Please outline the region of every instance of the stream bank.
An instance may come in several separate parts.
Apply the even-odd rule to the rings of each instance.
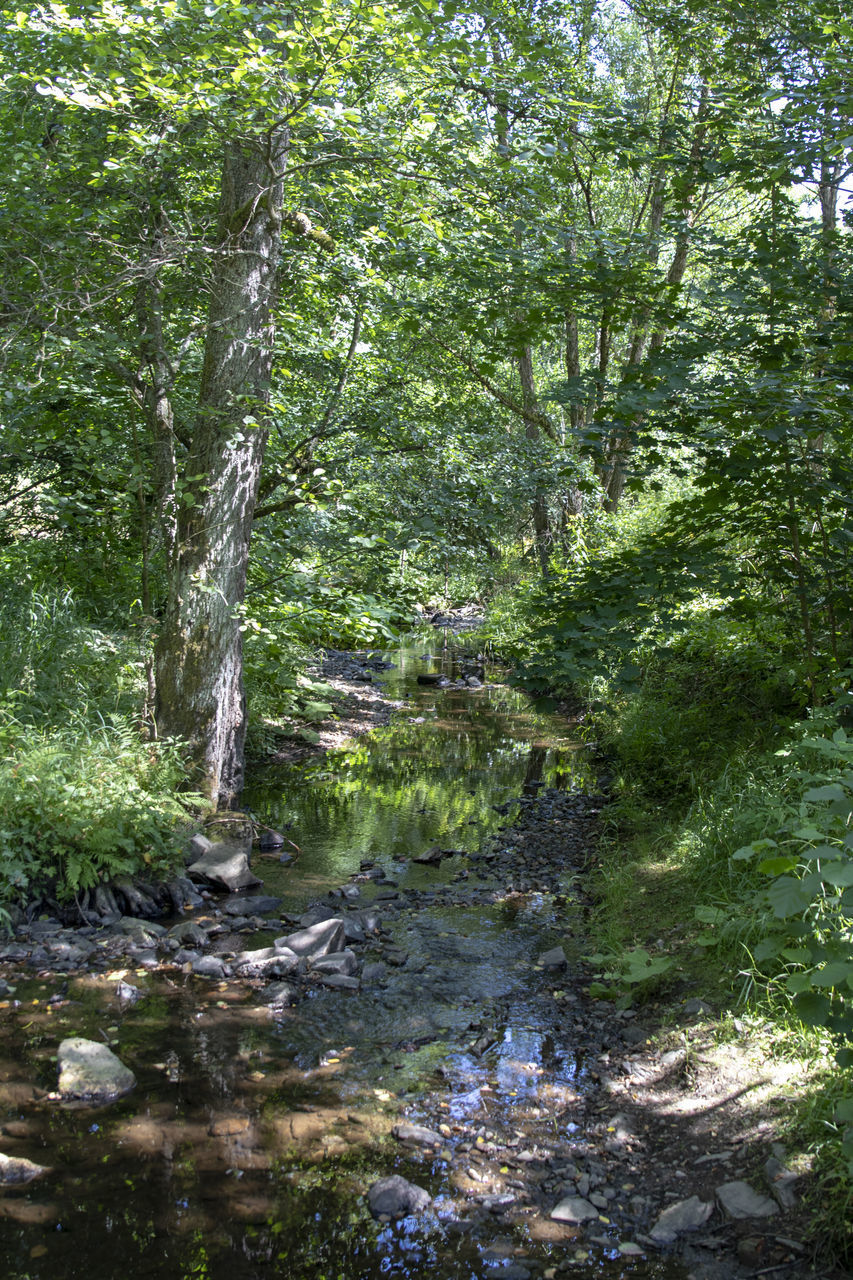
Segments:
[[[269,903],[261,910],[257,893],[210,898],[172,926],[188,935],[133,937],[110,929],[73,932],[84,958],[52,951],[72,941],[48,920],[21,930],[2,964],[6,1037],[0,1063],[0,1151],[48,1170],[33,1182],[8,1188],[0,1199],[0,1262],[10,1277],[225,1276],[239,1280],[281,1274],[366,1280],[385,1275],[511,1280],[566,1275],[709,1280],[771,1273],[791,1280],[832,1274],[810,1266],[797,1228],[802,1199],[783,1215],[732,1217],[716,1204],[722,1188],[744,1181],[764,1196],[764,1161],[773,1157],[773,1089],[754,1108],[755,1076],[724,1071],[702,1039],[705,1012],[682,993],[674,1047],[654,1040],[662,1009],[619,1010],[590,996],[584,954],[585,876],[600,806],[590,769],[558,723],[534,716],[520,696],[495,684],[460,688],[451,649],[426,657],[421,649],[392,655],[386,696],[399,705],[394,724],[331,754],[258,772],[249,801],[301,845],[296,863],[256,860]],[[309,926],[310,918],[348,921],[357,970],[343,989],[316,968],[295,975],[291,999],[269,999],[279,977],[235,973],[234,957]],[[136,1088],[107,1107],[57,1099],[55,1057],[60,1040],[73,1034],[107,1042],[136,1075]],[[371,1186],[390,1175],[400,1175],[430,1197],[426,1212],[387,1221],[373,1219],[366,1196]],[[668,1210],[684,1205],[693,1229],[665,1240]],[[417,684],[422,674],[446,675],[448,687]]]

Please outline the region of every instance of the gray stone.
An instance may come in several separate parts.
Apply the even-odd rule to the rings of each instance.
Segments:
[[[779,1214],[779,1207],[775,1201],[757,1192],[744,1181],[733,1181],[716,1188],[716,1196],[721,1208],[730,1218],[737,1219],[773,1216]]]
[[[698,1229],[705,1224],[713,1211],[713,1203],[700,1200],[696,1195],[668,1206],[659,1216],[650,1233],[652,1239],[659,1243],[671,1243],[682,1233]]]
[[[773,1155],[765,1162],[765,1172],[773,1195],[782,1209],[790,1209],[795,1207],[798,1198],[793,1189],[793,1185],[797,1180],[797,1174],[784,1166],[780,1159]]]
[[[321,980],[322,984],[332,989],[351,990],[359,990],[360,986],[358,977],[341,974],[331,973],[321,975]]]
[[[381,913],[376,909],[370,907],[352,914],[348,919],[356,920],[367,933],[375,933],[379,930],[381,923]]]
[[[112,925],[114,931],[130,938],[139,943],[147,944],[166,935],[167,931],[165,927],[150,920],[145,920],[134,917],[122,917]]]
[[[307,959],[318,959],[329,954],[343,951],[345,947],[345,929],[343,919],[333,918],[315,924],[302,930],[275,940],[276,949],[286,949]]]
[[[12,1157],[0,1153],[0,1186],[25,1184],[50,1171],[47,1167],[39,1165],[24,1158]]]
[[[352,975],[357,972],[359,965],[358,959],[351,950],[347,949],[309,962],[312,970],[322,973],[338,973],[348,975]]]
[[[233,971],[242,976],[256,977],[285,976],[298,971],[300,967],[300,959],[295,953],[284,948],[269,947],[240,952],[233,959]]]
[[[224,912],[229,915],[264,915],[278,909],[281,905],[283,899],[269,895],[250,895],[225,903]]]
[[[366,941],[366,934],[364,929],[358,921],[349,916],[344,917],[345,935],[347,943],[362,943]]]
[[[269,985],[260,995],[261,1002],[274,1008],[289,1006],[297,1003],[299,996],[298,988],[287,982],[277,982]]]
[[[566,966],[567,960],[562,947],[556,947],[542,954],[539,958],[539,963],[546,968],[562,968]]]
[[[183,921],[169,929],[167,936],[185,945],[204,946],[208,941],[208,936],[205,930],[192,921]]]
[[[231,970],[228,964],[218,956],[209,955],[198,958],[192,965],[193,972],[199,976],[220,979],[230,976]]]
[[[400,1141],[415,1145],[432,1147],[441,1146],[444,1140],[440,1134],[422,1126],[400,1121],[392,1127],[392,1135]]]
[[[207,882],[217,888],[232,892],[257,886],[263,883],[250,871],[249,860],[251,841],[223,841],[216,844],[188,867],[188,872],[193,878]]]
[[[571,1223],[581,1223],[590,1219],[598,1219],[599,1211],[587,1200],[579,1196],[568,1196],[560,1201],[550,1214],[552,1220]]]
[[[191,836],[187,843],[185,854],[185,863],[192,863],[208,854],[213,846],[212,842],[202,833],[198,832]]]
[[[143,996],[139,988],[122,980],[118,982],[116,990],[116,995],[121,1002],[126,1005],[134,1004]]]
[[[377,961],[364,964],[361,977],[364,982],[374,982],[382,980],[387,975],[387,967],[382,961]]]
[[[58,1090],[63,1099],[79,1099],[97,1103],[106,1103],[115,1100],[131,1090],[136,1082],[133,1074],[106,1045],[81,1038],[69,1038],[61,1042],[58,1052],[58,1067],[59,1071]]]
[[[713,1013],[712,1007],[702,1000],[698,998],[693,998],[686,1001],[683,1007],[684,1013],[689,1016],[701,1016],[709,1015]]]
[[[421,1212],[428,1208],[432,1202],[430,1195],[423,1189],[410,1183],[399,1175],[392,1176],[379,1180],[370,1187],[368,1193],[368,1202],[372,1216],[397,1218]]]

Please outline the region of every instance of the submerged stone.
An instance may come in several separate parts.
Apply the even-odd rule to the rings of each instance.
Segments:
[[[0,1186],[25,1184],[49,1171],[47,1167],[39,1165],[24,1158],[10,1157],[0,1152]]]
[[[64,1100],[76,1099],[99,1103],[111,1102],[129,1092],[136,1083],[135,1076],[106,1045],[81,1038],[69,1038],[61,1042],[58,1053],[58,1066],[59,1070],[58,1091]]]
[[[368,1192],[368,1202],[372,1216],[397,1218],[424,1211],[431,1205],[432,1201],[429,1193],[398,1175],[393,1175],[373,1183]]]

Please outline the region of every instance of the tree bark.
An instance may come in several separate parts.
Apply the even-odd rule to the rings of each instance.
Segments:
[[[274,304],[282,218],[282,175],[288,149],[287,130],[279,129],[261,138],[228,144],[223,164],[220,211],[198,410],[184,484],[179,493],[177,538],[170,568],[168,601],[156,651],[157,721],[160,736],[180,736],[188,742],[196,772],[195,785],[213,805],[232,805],[242,787],[246,713],[243,684],[240,610],[244,597],[251,530],[267,434],[266,410],[275,336]]]

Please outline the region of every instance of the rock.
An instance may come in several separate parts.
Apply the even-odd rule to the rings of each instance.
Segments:
[[[382,961],[376,961],[364,965],[361,976],[363,982],[376,982],[381,980],[387,975],[387,967]]]
[[[366,932],[359,922],[348,916],[344,918],[345,938],[348,943],[362,943],[366,941]]]
[[[197,880],[201,880],[230,893],[257,886],[263,883],[251,872],[249,864],[250,843],[246,841],[234,841],[226,840],[216,844],[201,857],[187,868],[189,874]]]
[[[143,996],[139,988],[122,980],[118,982],[116,990],[116,996],[123,1004],[128,1005],[136,1003]]]
[[[220,979],[230,976],[231,972],[230,966],[218,956],[209,955],[200,957],[192,963],[192,970],[196,975],[209,978]]]
[[[704,1225],[713,1211],[713,1203],[701,1201],[696,1195],[668,1206],[659,1216],[650,1233],[652,1239],[659,1243],[671,1243],[683,1232],[695,1230]]]
[[[571,1223],[581,1223],[590,1219],[598,1219],[599,1211],[588,1201],[579,1196],[568,1196],[559,1202],[550,1215],[552,1220]]]
[[[332,989],[353,990],[359,990],[360,986],[358,977],[335,973],[321,974],[321,980],[322,984]]]
[[[539,958],[539,963],[546,968],[553,969],[566,967],[567,959],[562,947],[556,947],[542,954]]]
[[[184,921],[174,926],[168,930],[167,936],[174,939],[184,945],[205,946],[208,941],[208,936],[204,929],[192,921]]]
[[[469,675],[465,677],[465,684],[470,688],[483,688],[482,681],[474,675]]]
[[[399,1122],[392,1127],[392,1135],[400,1141],[419,1146],[441,1147],[444,1140],[441,1135],[425,1127],[404,1122]]]
[[[415,863],[426,865],[438,864],[442,860],[443,854],[440,846],[435,845],[415,856],[412,860]]]
[[[59,1072],[58,1091],[64,1100],[79,1099],[96,1103],[105,1103],[113,1101],[131,1090],[136,1082],[133,1074],[106,1045],[81,1038],[69,1038],[61,1042],[58,1052],[58,1066]]]
[[[210,852],[213,847],[213,843],[202,832],[197,832],[190,837],[187,843],[185,853],[185,863],[190,864],[203,857]]]
[[[285,948],[270,947],[240,952],[233,958],[233,973],[246,977],[283,977],[298,971],[300,967],[300,959],[296,954]]]
[[[702,1016],[714,1014],[712,1007],[702,1000],[698,998],[693,998],[686,1001],[683,1007],[684,1013],[689,1016]]]
[[[366,933],[374,933],[378,931],[381,923],[381,916],[378,910],[370,908],[354,912],[349,919],[353,919],[359,923]]]
[[[300,931],[275,940],[275,949],[286,949],[307,959],[318,959],[329,954],[343,951],[345,947],[345,928],[343,920],[339,918],[332,918],[315,924]]]
[[[188,907],[192,908],[202,905],[203,899],[196,889],[195,885],[187,877],[179,876],[167,882],[165,886],[171,900],[174,911],[181,912]]]
[[[299,998],[299,990],[291,984],[286,982],[277,982],[269,985],[260,996],[261,1002],[273,1008],[281,1008],[295,1004]]]
[[[113,930],[126,936],[143,945],[147,945],[152,941],[165,936],[167,931],[165,927],[150,920],[144,920],[133,917],[122,917],[112,925]]]
[[[619,1242],[618,1247],[620,1255],[629,1257],[634,1256],[643,1256],[645,1251],[640,1245],[632,1241]]]
[[[775,1201],[757,1192],[744,1181],[732,1181],[716,1188],[717,1201],[722,1209],[730,1218],[737,1219],[774,1216],[779,1213],[779,1207]]]
[[[16,1185],[25,1184],[50,1171],[47,1167],[39,1165],[24,1158],[10,1157],[0,1152],[0,1186]]]
[[[417,684],[424,686],[439,686],[443,681],[447,683],[446,678],[440,673],[422,673],[417,676]]]
[[[370,1187],[368,1193],[368,1202],[372,1215],[377,1218],[381,1216],[396,1218],[421,1212],[428,1208],[432,1202],[430,1195],[423,1189],[410,1183],[398,1174],[379,1180]]]
[[[773,1195],[782,1209],[791,1209],[797,1204],[797,1196],[793,1189],[793,1185],[797,1179],[797,1174],[786,1168],[778,1158],[771,1156],[765,1163],[765,1172]]]
[[[358,959],[351,950],[347,949],[309,962],[312,970],[321,973],[338,973],[348,975],[352,975],[357,972],[359,965]]]
[[[260,850],[265,851],[275,850],[283,847],[286,842],[284,837],[280,832],[268,827],[264,827],[258,839],[258,846]]]
[[[282,902],[281,898],[268,895],[250,895],[225,903],[224,912],[228,915],[265,915],[280,908]]]

